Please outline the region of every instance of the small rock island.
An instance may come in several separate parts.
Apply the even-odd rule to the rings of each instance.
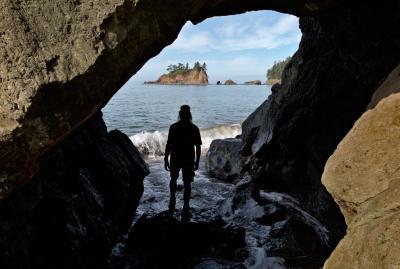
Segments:
[[[259,80],[251,80],[253,81],[248,81],[243,84],[247,85],[262,85],[262,82]]]
[[[224,84],[225,85],[236,85],[238,84],[234,81],[230,79],[229,79],[225,81]]]
[[[184,64],[180,63],[172,65],[169,65],[167,69],[168,73],[162,75],[155,81],[147,81],[143,84],[150,84],[173,85],[208,85],[208,75],[206,71],[207,70],[206,63],[201,64],[198,62],[196,62],[191,69],[188,63]]]

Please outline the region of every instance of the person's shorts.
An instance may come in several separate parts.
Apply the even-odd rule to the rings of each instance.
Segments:
[[[183,182],[193,182],[194,176],[195,175],[194,170],[194,165],[177,165],[171,164],[170,169],[171,180],[172,179],[177,179],[179,176],[179,171],[182,170],[182,176]]]

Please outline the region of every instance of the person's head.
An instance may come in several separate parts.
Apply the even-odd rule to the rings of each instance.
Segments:
[[[190,106],[186,105],[182,105],[179,112],[179,120],[182,121],[186,121],[190,122],[192,120],[192,116],[190,110]]]

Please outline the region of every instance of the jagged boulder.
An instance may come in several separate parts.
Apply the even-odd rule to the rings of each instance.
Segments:
[[[46,163],[31,181],[12,195],[0,205],[0,268],[103,268],[113,246],[120,237],[127,232],[143,191],[143,179],[149,172],[140,154],[126,135],[116,130],[108,133],[101,115],[97,115],[50,153]]]
[[[399,168],[400,162],[400,94],[396,93],[380,101],[375,108],[366,112],[356,123],[352,129],[340,143],[335,152],[329,159],[326,165],[322,179],[323,183],[339,205],[345,217],[348,228],[346,234],[323,267],[328,269],[335,268],[397,268],[400,263],[400,249],[398,245],[400,241],[400,172]]]
[[[206,155],[206,159],[205,163],[207,172],[213,177],[223,180],[232,181],[238,177],[240,173],[241,168],[240,163],[240,150],[242,146],[242,140],[234,138],[230,138],[226,139],[221,139],[213,140]]]

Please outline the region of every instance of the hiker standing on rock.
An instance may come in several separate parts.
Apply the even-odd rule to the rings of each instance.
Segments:
[[[178,121],[170,126],[165,152],[165,169],[170,172],[170,197],[169,208],[170,212],[174,212],[176,201],[175,195],[177,188],[177,180],[179,176],[179,171],[182,170],[182,176],[184,184],[184,206],[182,212],[183,216],[190,216],[189,206],[189,202],[191,194],[191,184],[193,181],[195,173],[199,166],[201,151],[201,147],[202,142],[199,129],[197,126],[192,123],[192,117],[189,105],[182,105],[180,109]],[[170,161],[167,159],[171,154]]]

